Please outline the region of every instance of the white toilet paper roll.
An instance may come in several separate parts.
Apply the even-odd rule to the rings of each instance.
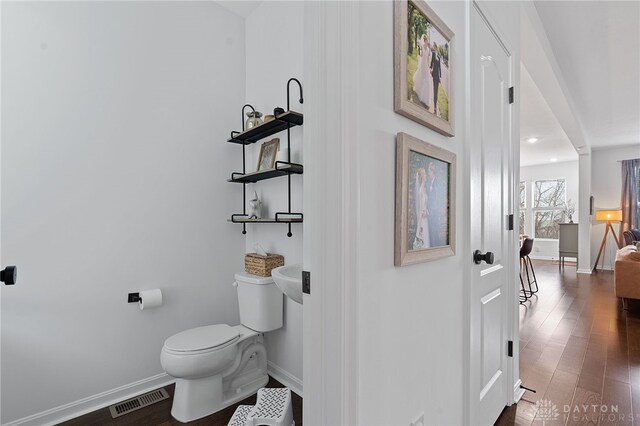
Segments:
[[[139,291],[140,299],[139,304],[140,310],[143,310],[157,307],[162,305],[162,293],[160,289],[153,289],[151,290]]]

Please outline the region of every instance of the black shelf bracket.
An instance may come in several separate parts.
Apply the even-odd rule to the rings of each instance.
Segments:
[[[290,86],[291,82],[296,82],[298,85],[300,94],[299,101],[300,104],[303,104],[304,101],[303,96],[303,91],[302,86],[299,80],[295,78],[290,78],[287,83],[287,110],[290,110]]]

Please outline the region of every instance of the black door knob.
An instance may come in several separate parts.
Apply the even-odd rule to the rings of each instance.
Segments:
[[[483,261],[484,261],[488,264],[493,264],[494,260],[494,255],[492,252],[488,252],[484,254],[479,250],[476,250],[473,255],[473,259],[475,264],[479,264]]]
[[[4,282],[6,286],[7,285],[13,285],[16,283],[17,279],[17,267],[15,266],[7,266],[4,270],[0,271],[0,281]]]

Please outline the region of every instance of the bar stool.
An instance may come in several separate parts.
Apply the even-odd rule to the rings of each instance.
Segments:
[[[526,303],[529,299],[532,296],[527,295],[527,293],[524,287],[522,276],[520,276],[521,286],[521,288],[519,296],[519,303],[522,304]]]
[[[524,296],[524,301],[528,300],[531,296],[539,291],[536,275],[529,255],[532,251],[534,239],[530,238],[526,238],[523,243],[520,252],[520,271],[521,291]],[[525,289],[522,273],[523,265],[527,278],[528,290]],[[530,269],[531,275],[529,272]]]

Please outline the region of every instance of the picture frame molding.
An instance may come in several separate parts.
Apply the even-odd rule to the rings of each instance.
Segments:
[[[267,142],[262,143],[260,147],[256,169],[257,172],[273,169],[275,165],[277,154],[279,150],[280,138],[275,138]],[[270,162],[270,167],[261,170],[260,165],[262,161],[264,152],[267,147],[275,144],[275,148],[273,153],[273,157]]]
[[[395,0],[394,5],[394,111],[439,133],[451,137],[455,136],[455,35],[449,28],[427,4],[424,0]],[[408,25],[408,5],[409,1],[424,15],[437,31],[441,33],[449,42],[449,55],[448,59],[449,75],[448,120],[441,118],[410,101],[407,97],[407,61],[408,43],[407,39]]]
[[[399,132],[396,137],[396,175],[395,198],[395,251],[394,262],[395,266],[402,266],[436,260],[441,258],[455,255],[456,227],[456,154],[452,152],[428,143],[403,132]],[[411,151],[431,157],[449,164],[449,190],[448,194],[449,204],[448,218],[449,234],[449,245],[412,251],[407,250],[408,234],[409,157]]]

